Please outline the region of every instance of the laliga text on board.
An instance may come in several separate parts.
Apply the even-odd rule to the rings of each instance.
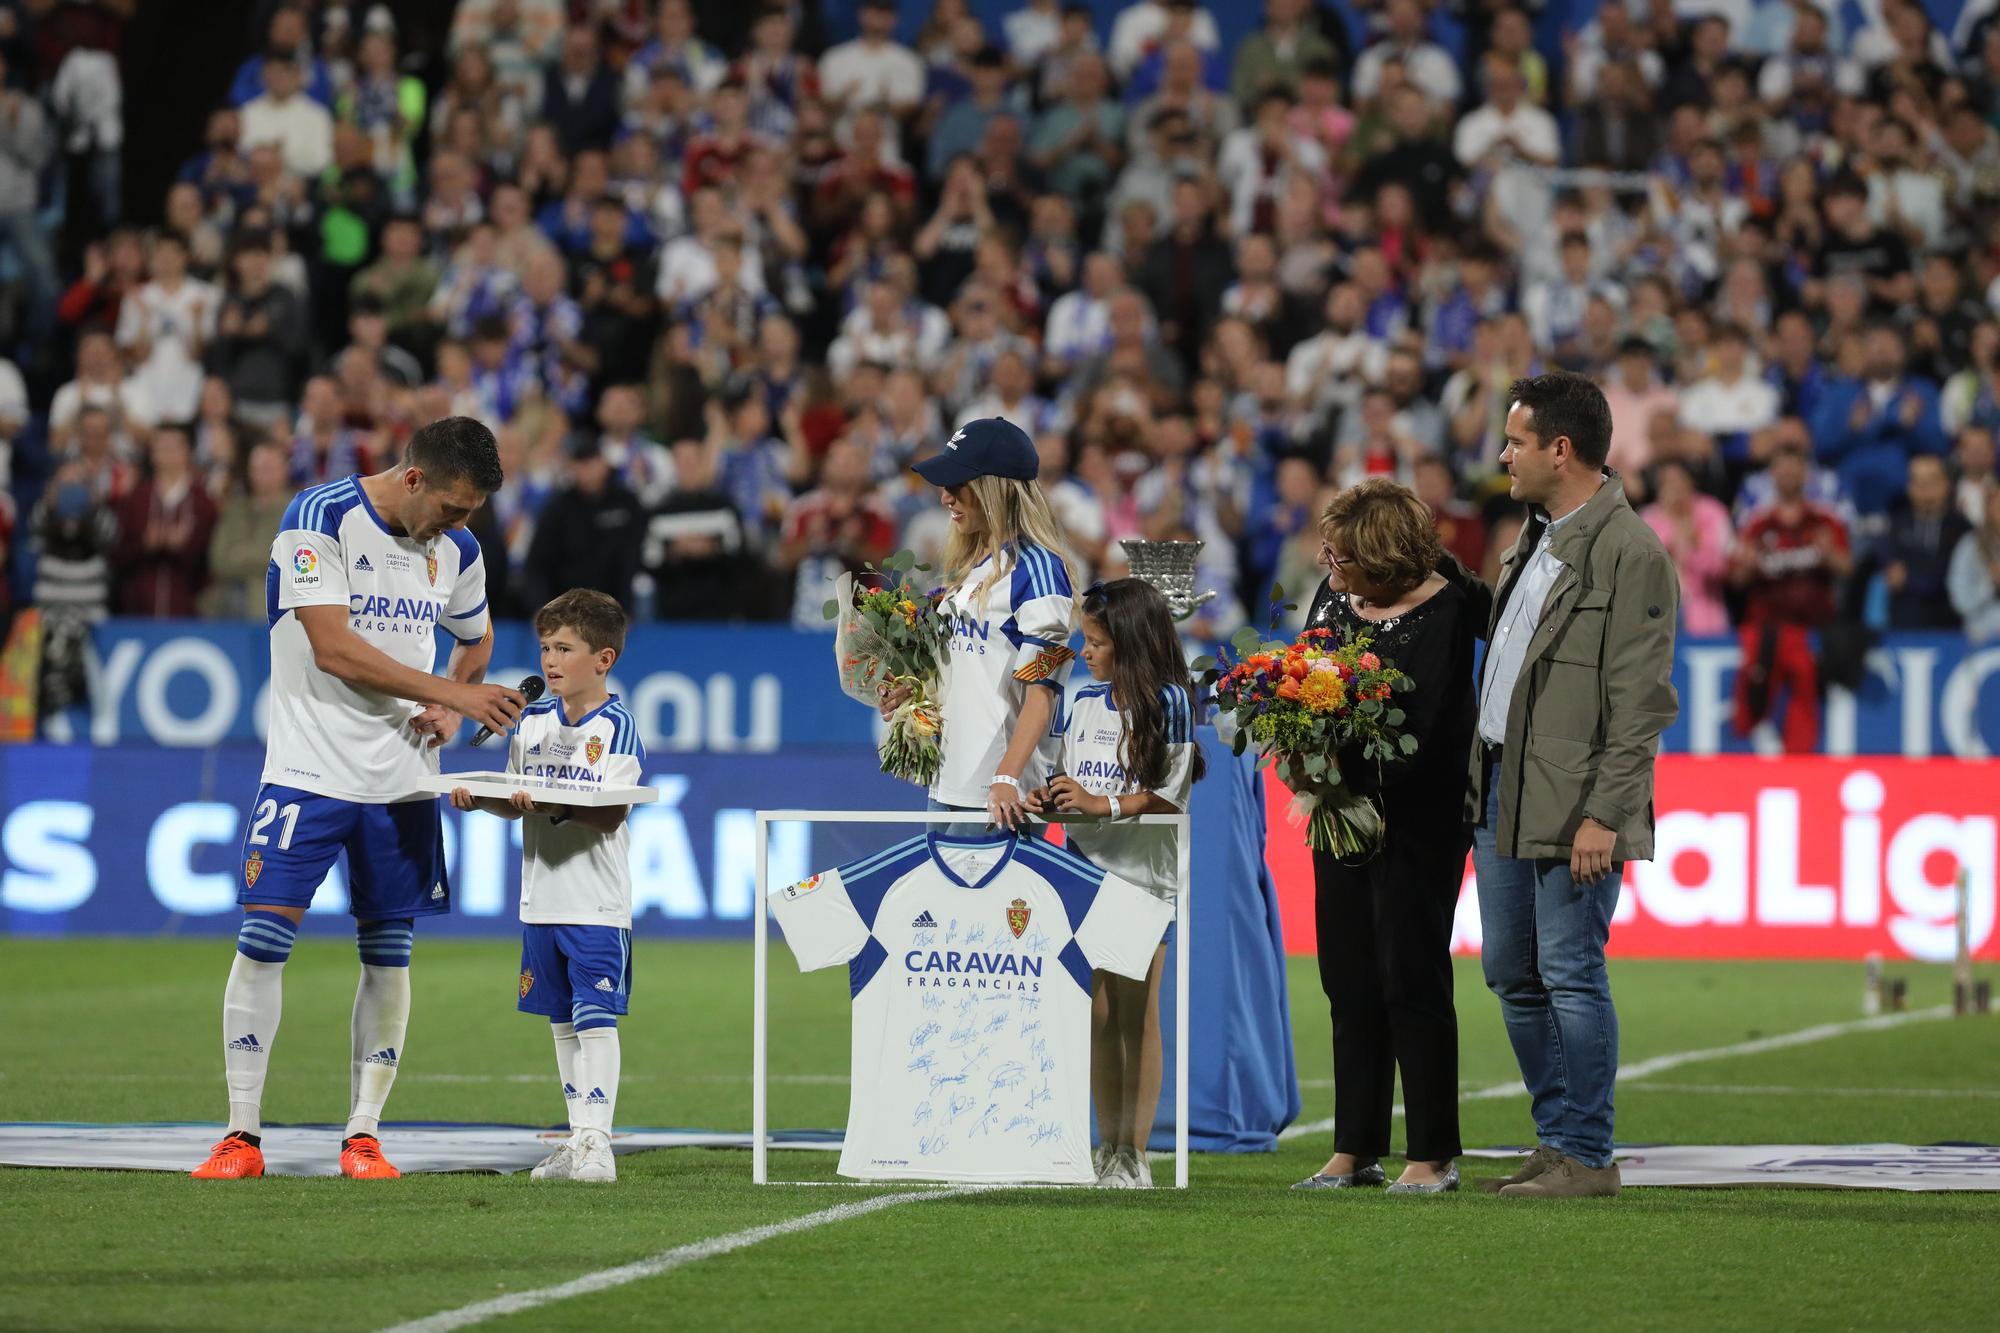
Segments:
[[[1627,866],[1608,951],[1623,957],[1859,959],[1869,954],[1943,962],[1953,957],[1957,874],[1970,874],[1970,941],[1975,958],[2000,959],[1994,870],[2000,861],[2000,764],[1951,760],[1661,756],[1656,772],[1656,858]],[[1267,777],[1268,863],[1277,878],[1287,951],[1305,954],[1313,949],[1313,874],[1301,831],[1288,825],[1284,787]],[[1473,868],[1469,858],[1452,934],[1455,952],[1476,953],[1481,939]]]

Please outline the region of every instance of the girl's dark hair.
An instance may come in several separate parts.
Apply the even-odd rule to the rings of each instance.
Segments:
[[[1195,690],[1165,597],[1150,584],[1131,577],[1092,586],[1083,597],[1082,615],[1098,621],[1113,644],[1112,699],[1124,722],[1119,759],[1128,778],[1142,790],[1153,790],[1168,780],[1168,711],[1160,696],[1167,686],[1178,687],[1187,702],[1187,737],[1193,740]],[[1192,754],[1191,779],[1198,780],[1205,775],[1205,763],[1198,744]]]

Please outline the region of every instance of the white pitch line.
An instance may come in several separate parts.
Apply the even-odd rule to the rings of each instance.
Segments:
[[[1631,1086],[1630,1091],[1747,1096],[1801,1096],[1869,1099],[1892,1098],[1943,1100],[1972,1099],[2000,1099],[2000,1089],[1977,1088],[1895,1087],[1874,1088],[1854,1087],[1825,1087],[1680,1083],[1661,1083],[1649,1081]]]
[[[1884,1030],[1951,1016],[1951,1007],[1942,1006],[1855,1020],[1817,1025],[1783,1034],[1716,1047],[1669,1053],[1621,1068],[1617,1077],[1620,1083],[1636,1082],[1658,1073],[1709,1060],[1758,1054],[1805,1045],[1858,1033]],[[1517,1080],[1460,1093],[1460,1102],[1498,1099],[1523,1094],[1526,1087]],[[1278,1134],[1281,1140],[1332,1130],[1336,1122],[1330,1118],[1290,1126]],[[1400,1102],[1392,1108],[1392,1115],[1404,1115],[1404,1106]]]
[[[782,1222],[752,1228],[683,1245],[626,1265],[589,1273],[565,1283],[500,1296],[393,1326],[382,1333],[441,1333],[633,1283],[776,1238],[838,1223],[898,1205],[953,1196],[969,1191],[955,1188],[884,1195],[868,1200],[845,1203]]]

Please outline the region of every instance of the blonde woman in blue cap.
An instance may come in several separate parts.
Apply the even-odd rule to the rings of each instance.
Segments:
[[[945,552],[946,609],[955,627],[941,680],[941,767],[929,790],[932,810],[984,811],[989,822],[1005,829],[1019,828],[1027,816],[1024,794],[1042,784],[1035,751],[1049,733],[1073,653],[1069,645],[1075,614],[1074,575],[1063,532],[1037,479],[1040,461],[1030,436],[1003,418],[985,418],[964,424],[936,455],[913,466],[918,475],[938,486],[952,525]],[[885,717],[902,699],[893,693],[884,698]]]

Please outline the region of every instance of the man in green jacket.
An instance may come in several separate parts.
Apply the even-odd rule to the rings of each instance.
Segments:
[[[1530,1098],[1540,1146],[1520,1171],[1496,1184],[1509,1197],[1582,1197],[1617,1194],[1620,1176],[1612,1155],[1618,1029],[1603,956],[1626,862],[1652,857],[1654,765],[1660,734],[1678,713],[1671,672],[1679,590],[1676,568],[1653,531],[1630,508],[1617,474],[1604,467],[1612,423],[1603,393],[1584,376],[1556,372],[1513,383],[1501,462],[1511,475],[1511,492],[1532,514],[1503,566],[1489,622],[1470,775],[1485,979],[1498,998]]]

